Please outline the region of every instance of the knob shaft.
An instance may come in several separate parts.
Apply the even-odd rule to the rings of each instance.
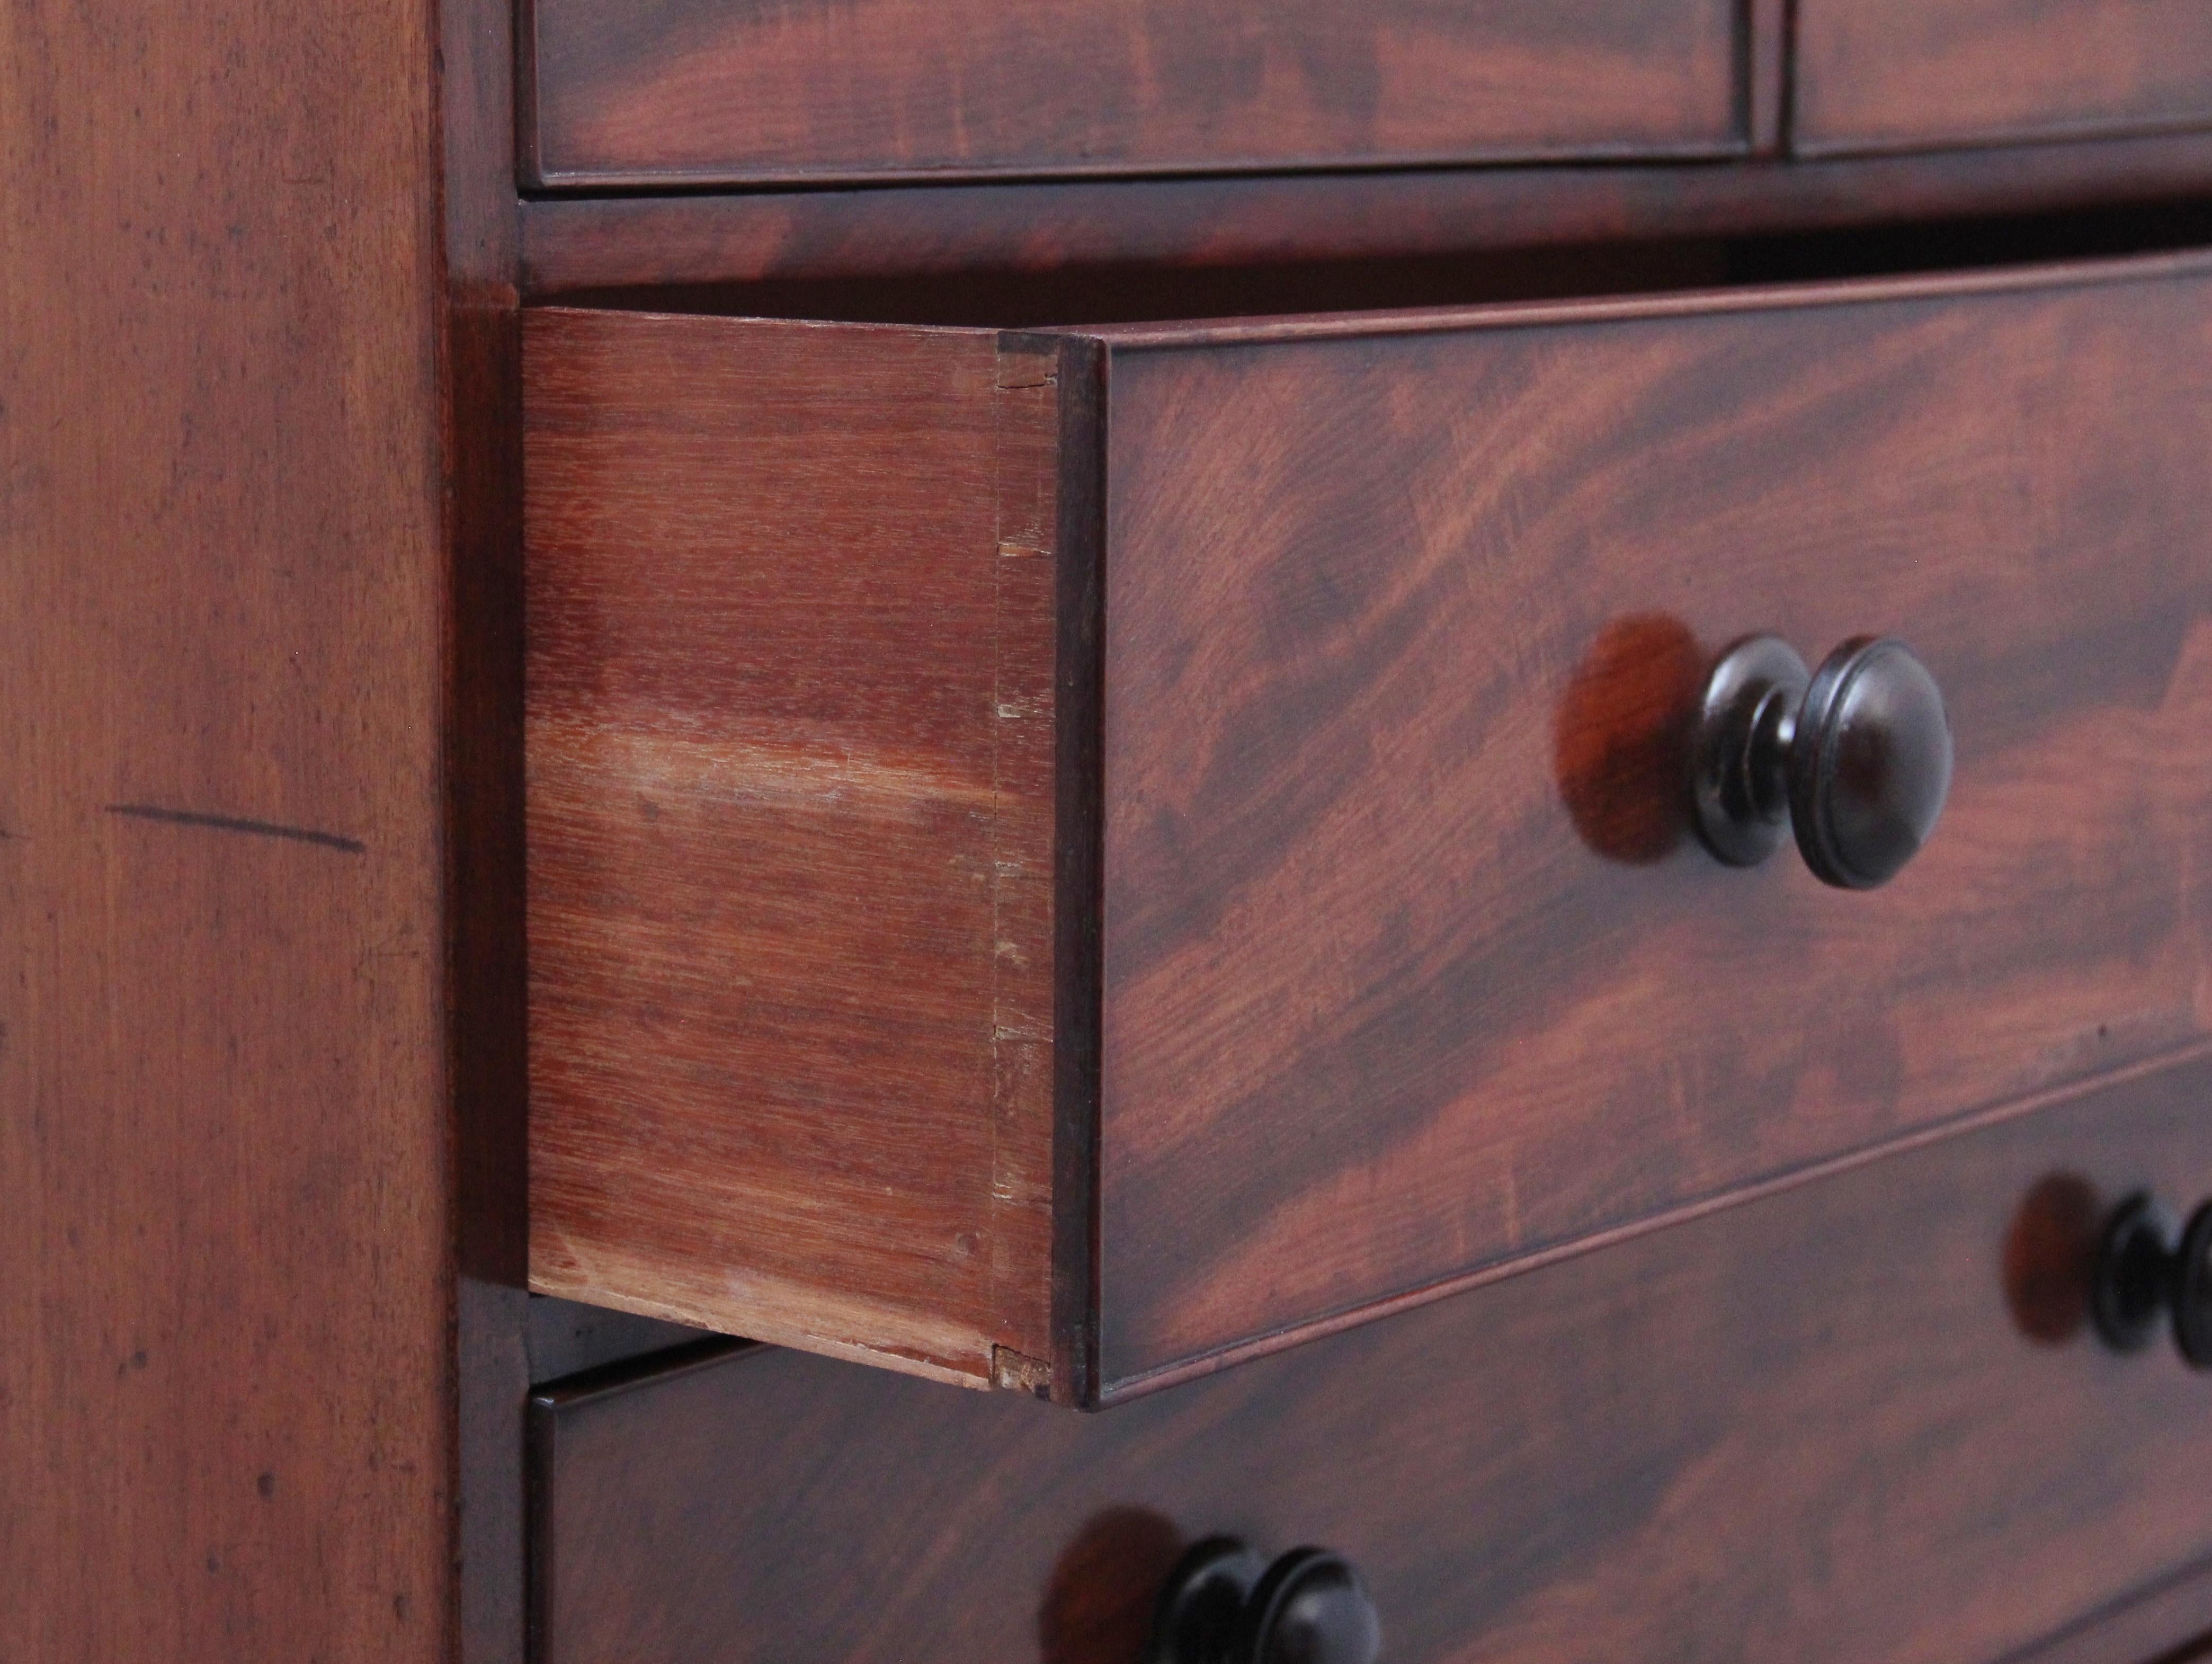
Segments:
[[[1859,637],[1842,643],[1814,671],[1779,637],[1759,635],[1738,642],[1723,654],[1707,679],[1692,744],[1692,800],[1699,832],[1715,855],[1731,865],[1753,865],[1770,857],[1792,831],[1807,864],[1823,882],[1849,889],[1875,888],[1895,875],[1926,842],[1947,799],[1954,761],[1953,740],[1940,689],[1911,650],[1893,638]]]
[[[1158,1606],[1147,1664],[1375,1664],[1381,1653],[1380,1615],[1357,1571],[1340,1555],[1313,1546],[1294,1549],[1269,1564],[1242,1540],[1224,1537],[1202,1541],[1186,1554],[1170,1576]]]

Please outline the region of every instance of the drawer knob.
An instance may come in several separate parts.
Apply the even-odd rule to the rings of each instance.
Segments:
[[[2091,1308],[2100,1334],[2109,1346],[2123,1353],[2140,1351],[2151,1341],[2162,1319],[2170,1316],[2176,1344],[2186,1361],[2197,1369],[2212,1369],[2212,1201],[2199,1207],[2185,1227],[2177,1227],[2173,1215],[2153,1196],[2140,1193],[2122,1203],[2107,1224],[2100,1243],[2094,1276]]]
[[[1844,642],[1813,672],[1788,642],[1759,635],[1737,642],[1721,657],[1705,684],[1691,746],[1693,805],[1700,834],[1713,853],[1731,865],[1754,865],[1771,856],[1791,831],[1809,867],[1825,883],[1847,889],[1872,889],[1893,877],[1926,841],[1943,807],[1953,769],[1953,742],[1941,691],[1919,659],[1894,638],[1859,637]]]
[[[1186,1553],[1168,1580],[1158,1607],[1146,1664],[1375,1664],[1381,1653],[1380,1617],[1362,1580],[1349,1562],[1330,1551],[1311,1547],[1295,1548],[1270,1564],[1240,1540],[1224,1537],[1205,1540]]]

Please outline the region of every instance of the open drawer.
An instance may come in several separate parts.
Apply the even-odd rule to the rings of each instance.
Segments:
[[[2164,258],[1956,278],[1413,314],[1012,333],[549,309],[526,321],[532,1282],[535,1288],[938,1376],[1094,1405],[1798,1179],[2206,1036],[2212,995],[2212,265]],[[1947,805],[1925,849],[1879,889],[1825,885],[1790,852],[1747,871],[1714,859],[1691,826],[1699,697],[1723,647],[1771,631],[1813,659],[1862,635],[1903,637],[1938,688],[1955,744]]]

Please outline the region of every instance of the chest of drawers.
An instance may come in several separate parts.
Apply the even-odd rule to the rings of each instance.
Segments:
[[[1617,1659],[2172,1664],[2212,1657],[2212,12],[2185,0],[362,0],[342,9],[26,4],[0,21],[0,548],[15,629],[0,660],[0,1658],[477,1664],[1354,1664]]]

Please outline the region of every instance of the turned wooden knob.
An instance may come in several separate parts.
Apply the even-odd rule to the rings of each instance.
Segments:
[[[1892,638],[1859,637],[1844,642],[1813,672],[1789,644],[1770,635],[1738,641],[1722,656],[1707,680],[1692,741],[1692,793],[1697,825],[1710,850],[1729,865],[1752,865],[1768,859],[1792,831],[1807,864],[1823,882],[1849,890],[1873,888],[1893,878],[1924,844],[1942,810],[1953,773],[1953,741],[1941,692],[1927,669],[1904,644]]]
[[[2116,1351],[2134,1352],[2148,1345],[2163,1320],[2170,1321],[2174,1339],[2185,1359],[2197,1369],[2212,1368],[2212,1200],[2200,1206],[2184,1228],[2176,1224],[2173,1215],[2153,1196],[2140,1193],[2122,1203],[2107,1224],[2100,1245],[2093,1281],[2091,1308],[2100,1334]]]
[[[1381,1653],[1380,1617],[1361,1577],[1344,1558],[1322,1548],[1292,1549],[1270,1564],[1238,1539],[1218,1538],[1201,1542],[1183,1557],[1162,1591],[1146,1664],[1375,1664]]]

